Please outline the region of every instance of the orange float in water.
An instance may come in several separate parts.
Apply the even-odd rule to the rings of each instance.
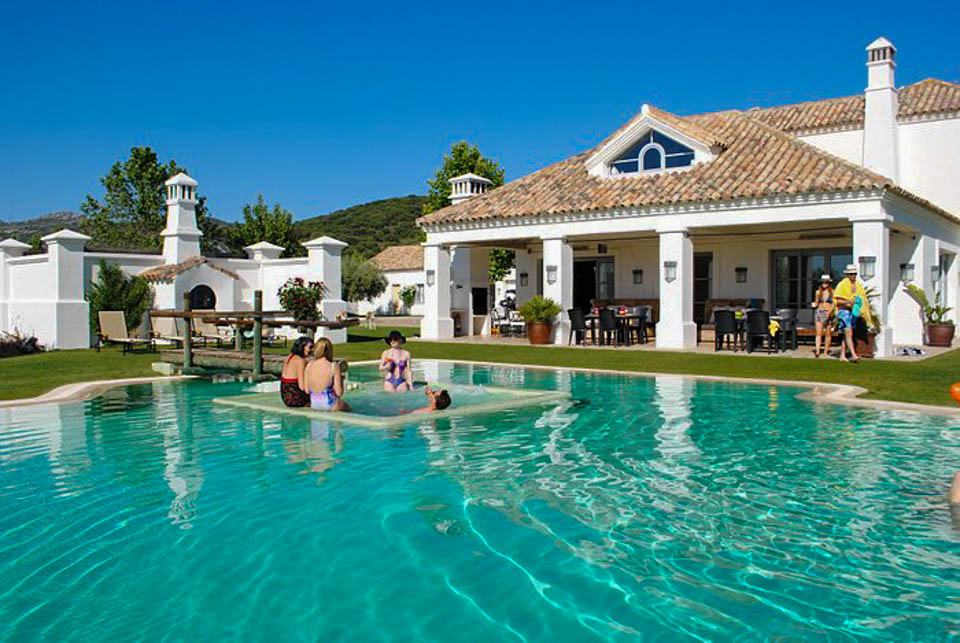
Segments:
[[[950,393],[952,397],[956,402],[960,403],[960,382],[955,382],[950,388]]]

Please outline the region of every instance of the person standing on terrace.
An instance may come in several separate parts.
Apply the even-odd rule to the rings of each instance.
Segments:
[[[853,332],[857,321],[862,317],[868,325],[872,325],[869,304],[865,289],[861,283],[857,281],[857,267],[853,264],[848,264],[845,270],[844,277],[837,285],[834,292],[837,310],[838,329],[843,333],[840,352],[840,360],[856,362],[860,359],[855,350]],[[848,360],[845,353],[848,348],[851,358]]]
[[[834,301],[834,291],[831,285],[832,281],[830,274],[822,274],[820,286],[815,293],[811,306],[814,310],[814,319],[816,335],[815,342],[814,356],[818,357],[823,353],[829,354],[832,337],[832,329],[830,323],[836,305]],[[821,353],[821,340],[825,335],[825,348]]]

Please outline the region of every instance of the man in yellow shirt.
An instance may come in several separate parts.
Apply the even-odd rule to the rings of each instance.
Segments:
[[[868,326],[872,325],[871,314],[865,288],[857,279],[857,267],[853,264],[847,264],[843,277],[834,290],[834,296],[837,306],[838,329],[843,333],[840,352],[840,360],[856,362],[860,359],[854,350],[853,331],[859,317],[863,317]],[[850,354],[850,360],[846,359],[845,351],[848,347]]]

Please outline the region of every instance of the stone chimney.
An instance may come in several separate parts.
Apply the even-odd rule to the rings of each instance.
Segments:
[[[492,185],[492,181],[484,177],[472,173],[468,173],[449,179],[451,186],[451,194],[450,196],[451,204],[455,205],[475,196],[485,193]]]
[[[200,239],[202,234],[197,227],[195,208],[198,202],[197,195],[197,182],[186,174],[181,172],[167,180],[165,184],[167,191],[167,213],[166,228],[160,233],[164,239],[163,248],[164,263],[169,264],[179,263],[191,257],[200,255]]]
[[[898,95],[894,77],[896,48],[887,39],[880,37],[867,47],[868,57],[868,85],[865,91],[865,112],[863,154],[863,166],[895,181],[899,181],[899,152],[897,120],[898,108]]]

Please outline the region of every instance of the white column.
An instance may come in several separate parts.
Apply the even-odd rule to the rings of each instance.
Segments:
[[[567,312],[573,305],[573,249],[564,237],[543,237],[543,271],[544,297],[551,299],[559,305],[562,310],[553,328],[553,343],[563,345],[567,344],[570,327],[569,317]]]
[[[870,301],[871,311],[880,319],[882,328],[875,338],[875,356],[891,356],[893,349],[893,321],[889,314],[889,305],[891,293],[899,279],[899,265],[894,273],[890,258],[890,233],[886,218],[868,221],[853,221],[853,248],[854,262],[862,266],[861,257],[874,257],[874,275],[868,280],[861,267],[860,278],[867,289],[872,288],[877,296]]]
[[[920,346],[924,339],[924,322],[921,307],[903,290],[907,283],[912,283],[923,289],[929,298],[933,297],[934,292],[931,269],[937,262],[937,251],[935,239],[915,232],[915,237],[899,242],[908,244],[908,252],[903,254],[908,258],[906,262],[913,265],[914,279],[910,282],[900,282],[897,274],[899,287],[892,295],[888,309],[888,315],[893,323],[892,344]],[[899,272],[899,265],[894,268]]]
[[[451,281],[451,309],[460,311],[462,327],[461,331],[463,335],[472,336],[473,332],[472,287],[473,280],[472,269],[472,258],[473,248],[461,246],[453,246],[451,250],[451,267],[450,271]]]
[[[53,312],[55,319],[54,323],[56,338],[49,344],[58,349],[90,348],[89,323],[89,305],[85,298],[84,267],[84,245],[91,237],[69,230],[62,230],[42,238],[48,249],[48,261],[52,271],[55,286],[54,299],[55,304]]]
[[[342,272],[341,263],[343,250],[348,244],[326,236],[305,242],[301,244],[307,249],[309,269],[312,274],[312,278],[323,282],[325,287],[325,295],[321,305],[321,312],[326,320],[335,320],[339,314],[345,312],[347,307],[342,297]],[[347,339],[347,329],[332,329],[320,328],[317,333],[317,337],[326,337],[335,343],[345,343]]]
[[[679,349],[691,349],[696,347],[696,325],[693,320],[693,244],[685,228],[678,230],[659,230],[659,285],[660,303],[659,320],[656,326],[656,340],[657,348]]]
[[[524,303],[536,294],[537,272],[537,267],[536,256],[524,249],[520,249],[516,251],[515,265],[516,277],[516,299],[518,306]],[[524,275],[526,275],[526,284],[524,284]]]
[[[421,337],[425,339],[445,339],[454,337],[454,324],[450,314],[451,302],[450,288],[451,256],[450,250],[444,245],[428,243],[423,244],[424,252],[425,287],[424,298],[424,314],[421,324]]]

